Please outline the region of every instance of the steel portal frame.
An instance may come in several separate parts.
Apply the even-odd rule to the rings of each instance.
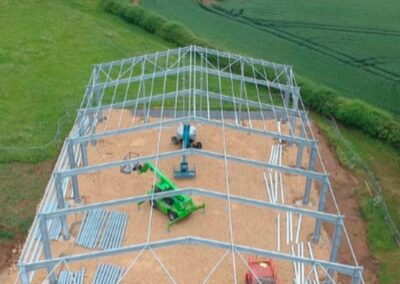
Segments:
[[[326,269],[329,275],[327,281],[332,281],[334,272],[342,273],[352,277],[352,283],[360,283],[362,279],[362,267],[356,265],[345,265],[337,263],[337,255],[345,220],[342,215],[325,213],[329,185],[329,174],[316,171],[318,141],[309,137],[310,128],[307,112],[298,106],[301,101],[300,89],[296,84],[292,67],[215,50],[194,46],[189,46],[141,56],[95,65],[73,128],[63,147],[20,258],[18,265],[20,269],[19,278],[23,284],[30,283],[36,270],[46,268],[51,282],[57,281],[53,271],[57,264],[105,256],[178,245],[202,245],[251,254],[260,255],[313,266],[317,265]],[[63,237],[69,239],[69,232],[66,217],[72,214],[88,210],[141,202],[152,199],[175,195],[179,193],[228,200],[230,217],[230,202],[234,202],[276,210],[295,213],[314,218],[316,222],[312,241],[319,242],[322,221],[332,223],[335,227],[329,260],[314,259],[240,245],[234,242],[232,230],[230,243],[190,236],[180,238],[130,245],[117,249],[58,258],[52,256],[47,224],[54,218],[61,218]],[[321,183],[318,211],[282,204],[277,204],[230,194],[228,181],[226,194],[207,189],[195,188],[183,188],[174,192],[158,193],[151,196],[139,196],[70,208],[66,208],[65,194],[67,186],[72,188],[75,202],[80,203],[78,175],[99,171],[136,162],[165,159],[183,155],[195,155],[253,166],[306,177],[303,203],[308,205],[312,181],[317,181]],[[158,128],[160,134],[163,128],[180,123],[199,123],[221,128],[244,132],[297,145],[296,163],[294,167],[273,164],[262,161],[227,154],[224,140],[224,154],[204,150],[190,149],[168,152],[157,152],[152,155],[121,161],[113,161],[102,164],[90,164],[87,149],[88,143],[95,143],[100,139]],[[106,118],[113,115],[113,111],[131,109],[132,123],[129,127],[121,127],[122,111],[117,127],[108,128],[108,120],[102,131],[96,126]],[[279,126],[275,131],[267,129],[264,122],[269,119],[289,122],[289,134],[281,133]],[[310,154],[307,169],[301,169],[304,148],[309,148]],[[50,201],[57,201],[57,210],[45,213],[43,207]],[[149,122],[150,113],[160,112],[160,121]],[[263,128],[252,127],[254,116],[263,122]],[[143,118],[143,124],[135,125],[134,121],[139,112]],[[40,228],[41,240],[34,240],[33,232]],[[169,119],[164,118],[164,109],[170,109]],[[296,125],[300,120],[300,133],[296,133]],[[167,88],[167,83],[173,83],[173,88]],[[133,98],[129,98],[130,93],[137,93]],[[243,125],[244,118],[250,126]],[[120,87],[127,91],[120,93]],[[46,259],[40,260],[41,254]]]

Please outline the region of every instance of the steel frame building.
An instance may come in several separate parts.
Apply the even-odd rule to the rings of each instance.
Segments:
[[[73,128],[64,144],[18,263],[19,269],[18,279],[24,284],[31,283],[37,269],[47,269],[49,282],[57,282],[56,268],[59,264],[147,250],[184,244],[213,247],[232,252],[242,258],[241,253],[264,256],[323,269],[327,274],[326,284],[334,282],[334,273],[349,275],[353,284],[363,283],[362,274],[363,268],[359,266],[354,256],[354,265],[337,263],[338,252],[342,236],[345,231],[351,254],[352,250],[344,225],[344,218],[339,211],[335,214],[325,212],[327,196],[333,194],[328,173],[316,171],[316,162],[320,160],[317,141],[313,136],[307,113],[304,108],[291,66],[277,64],[220,51],[194,46],[189,46],[156,53],[95,65]],[[142,202],[147,200],[175,195],[180,193],[203,196],[238,203],[285,212],[290,212],[314,218],[315,226],[312,242],[319,242],[323,222],[331,223],[335,227],[329,259],[325,260],[245,246],[234,242],[226,242],[189,235],[184,237],[153,241],[125,246],[119,248],[74,255],[56,257],[52,254],[49,236],[49,223],[59,217],[63,239],[70,239],[70,231],[66,218],[72,214],[85,212],[95,209]],[[318,211],[296,206],[264,201],[231,194],[227,183],[227,193],[221,193],[205,188],[186,187],[175,191],[138,196],[92,204],[83,204],[68,208],[65,195],[68,188],[72,191],[75,204],[81,204],[78,176],[85,174],[151,160],[155,161],[184,155],[205,157],[221,160],[226,163],[230,161],[264,169],[271,169],[278,172],[306,177],[303,204],[309,204],[312,181],[320,185]],[[158,151],[151,155],[97,164],[91,164],[87,151],[88,146],[108,137],[154,129],[161,133],[163,128],[182,123],[199,123],[247,133],[277,140],[297,148],[296,166],[290,166],[226,154],[226,150],[222,153],[199,149],[185,149],[167,152]],[[133,117],[140,115],[144,123],[122,126],[120,117],[117,127],[109,128],[107,122],[102,130],[96,126],[107,116],[113,115],[112,111],[118,109],[129,109]],[[287,135],[278,130],[270,130],[264,125],[262,129],[251,126],[254,119],[287,122],[291,131]],[[306,147],[310,152],[307,169],[301,168]],[[56,202],[58,207],[50,211],[45,209],[50,202]],[[149,116],[159,116],[159,120],[154,122],[149,121]],[[317,283],[310,280],[303,279],[304,283]],[[249,126],[241,123],[244,119],[248,121]],[[34,238],[38,230],[41,238]],[[296,124],[300,124],[300,131],[296,130]]]

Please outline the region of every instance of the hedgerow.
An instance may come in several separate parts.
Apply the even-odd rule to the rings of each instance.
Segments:
[[[324,86],[318,85],[311,81],[304,78],[298,77],[298,82],[301,89],[302,99],[306,106],[320,114],[326,116],[331,116],[342,123],[347,126],[356,128],[373,137],[379,139],[388,143],[400,150],[400,123],[395,120],[391,114],[355,99],[350,99],[343,96],[331,89]],[[210,43],[205,40],[194,35],[190,30],[178,23],[170,21],[145,9],[141,6],[132,4],[126,0],[103,0],[104,10],[119,16],[127,21],[140,27],[151,33],[155,34],[166,40],[181,46],[192,44],[208,47],[213,47]],[[210,61],[214,63],[218,59],[210,57]],[[228,62],[219,62],[220,66],[224,66]],[[240,72],[240,70],[231,70],[234,72]],[[244,70],[246,74],[250,70]]]

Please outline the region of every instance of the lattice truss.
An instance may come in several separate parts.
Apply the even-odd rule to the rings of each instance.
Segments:
[[[73,128],[63,147],[20,258],[18,279],[23,283],[76,283],[195,282],[243,283],[245,272],[254,274],[248,263],[249,259],[266,258],[274,260],[281,283],[334,283],[338,281],[362,282],[362,267],[358,265],[344,226],[344,217],[340,213],[318,151],[318,142],[314,137],[291,67],[195,46],[181,48],[95,65]],[[158,179],[152,173],[123,175],[119,167],[151,161],[172,179],[173,167],[178,165],[182,156],[187,157],[190,166],[196,166],[197,176],[191,180],[175,180],[178,190],[147,194]],[[191,196],[195,203],[206,203],[204,212],[196,212],[167,230],[166,225],[168,218],[147,202],[183,193]],[[196,126],[198,138],[203,144],[202,149],[176,147],[170,141],[180,123]],[[352,263],[339,263],[339,252],[352,256]],[[325,212],[328,197],[336,207],[336,213]]]

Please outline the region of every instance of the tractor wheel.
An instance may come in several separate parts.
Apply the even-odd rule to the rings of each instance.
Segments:
[[[171,137],[171,143],[174,145],[178,145],[179,143],[179,141],[177,137],[176,136],[172,136],[174,137]]]
[[[175,212],[171,211],[169,211],[168,214],[169,219],[172,221],[176,219],[177,218],[177,214]]]

